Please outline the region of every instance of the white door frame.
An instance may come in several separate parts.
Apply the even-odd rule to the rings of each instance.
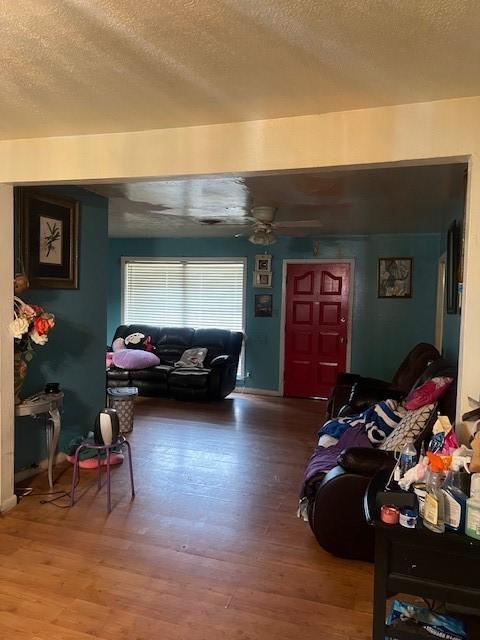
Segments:
[[[0,303],[0,512],[7,511],[16,505],[17,501],[14,492],[14,395],[13,372],[13,339],[9,330],[9,325],[12,319],[13,299],[14,253],[14,210],[13,187],[5,184],[0,184],[0,206],[2,229],[0,236]]]
[[[280,324],[280,342],[279,365],[279,391],[280,395],[284,396],[284,377],[285,335],[286,307],[286,283],[288,264],[344,264],[346,263],[350,265],[349,309],[348,314],[347,339],[346,370],[349,373],[351,364],[351,344],[354,296],[355,258],[345,258],[341,259],[335,258],[331,259],[325,258],[320,259],[316,258],[300,258],[298,259],[284,259],[282,267],[282,283]]]

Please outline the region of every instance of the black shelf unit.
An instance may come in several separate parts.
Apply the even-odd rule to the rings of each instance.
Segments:
[[[388,627],[385,623],[385,608],[387,599],[399,593],[403,593],[466,607],[480,613],[480,542],[461,535],[448,533],[435,534],[419,524],[418,528],[412,530],[397,526],[390,526],[376,521],[374,599],[372,640],[382,640],[389,637],[398,640],[419,640],[430,637],[404,623]],[[478,631],[469,633],[469,640],[479,640]]]

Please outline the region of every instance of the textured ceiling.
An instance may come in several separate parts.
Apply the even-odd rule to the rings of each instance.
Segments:
[[[480,2],[474,0],[65,0],[0,0],[0,139],[136,130],[278,117],[480,94]]]
[[[113,237],[228,237],[247,232],[252,225],[251,206],[269,205],[276,208],[275,220],[276,232],[283,235],[357,234],[391,232],[430,232],[444,230],[444,220],[454,199],[463,199],[465,164],[425,166],[324,172],[286,173],[249,177],[186,179],[104,185],[90,185],[89,189],[109,198],[109,234]]]

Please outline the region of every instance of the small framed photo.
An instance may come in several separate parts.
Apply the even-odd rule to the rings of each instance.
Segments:
[[[272,255],[268,254],[264,254],[260,255],[255,255],[255,271],[262,272],[271,272]]]
[[[272,294],[255,294],[255,317],[272,317]]]
[[[253,287],[258,288],[271,288],[272,284],[272,276],[271,272],[254,271],[253,276]]]
[[[78,201],[52,195],[34,189],[22,191],[21,202],[21,222],[22,252],[25,269],[32,288],[78,289],[78,240],[79,206]]]
[[[412,298],[412,258],[396,257],[392,258],[380,258],[378,270],[378,298]]]

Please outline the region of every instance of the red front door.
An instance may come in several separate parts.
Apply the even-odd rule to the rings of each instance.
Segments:
[[[350,263],[301,263],[303,264],[287,264],[286,309],[284,378],[284,392],[286,396],[307,397],[328,397],[336,381],[337,373],[345,371],[346,365],[349,309]]]

